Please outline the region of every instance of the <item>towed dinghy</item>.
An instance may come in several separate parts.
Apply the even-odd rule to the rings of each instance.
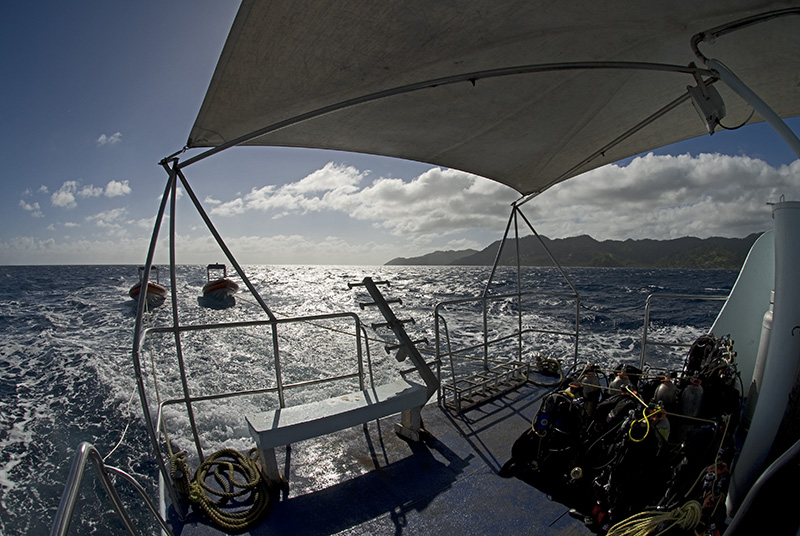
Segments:
[[[227,277],[226,265],[222,264],[209,264],[207,267],[207,275],[208,281],[203,288],[203,295],[198,298],[198,302],[201,306],[211,308],[227,308],[235,305],[235,299],[234,295],[239,289],[239,285]],[[212,273],[219,273],[221,270],[222,276],[212,280]]]
[[[158,268],[152,265],[151,272],[155,272],[156,282],[148,281],[147,283],[146,300],[148,307],[156,307],[161,305],[165,301],[167,294],[167,289],[158,282]],[[130,288],[129,295],[133,300],[138,301],[142,286],[144,267],[139,267],[138,271],[139,277],[139,281]]]

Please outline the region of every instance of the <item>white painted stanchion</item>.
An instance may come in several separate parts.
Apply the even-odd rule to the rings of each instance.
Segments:
[[[793,387],[800,362],[800,280],[796,270],[800,263],[800,202],[780,202],[773,207],[775,250],[775,297],[770,342],[763,377],[763,389],[758,399],[747,438],[733,472],[728,503],[729,510],[734,513],[755,481],[766,466],[766,461],[782,420],[790,392]]]

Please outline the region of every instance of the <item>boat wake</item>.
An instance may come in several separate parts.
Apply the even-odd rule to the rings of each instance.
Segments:
[[[59,267],[4,267],[0,273],[0,399],[0,534],[48,534],[76,446],[84,440],[93,444],[109,463],[134,475],[150,491],[155,493],[154,468],[132,376],[130,350],[135,304],[127,295],[131,282],[130,266],[95,266],[69,270]],[[488,274],[486,267],[354,267],[256,266],[247,268],[252,281],[278,316],[340,311],[358,311],[359,298],[346,284],[370,276],[392,281],[392,293],[403,298],[403,313],[416,319],[415,332],[433,342],[433,308],[436,303],[481,294]],[[622,360],[637,362],[641,346],[641,306],[655,281],[670,292],[696,292],[708,288],[729,288],[736,276],[731,272],[574,269],[570,274],[584,296],[581,323],[583,358],[605,366]],[[187,334],[184,341],[193,394],[268,386],[273,372],[263,358],[264,328],[235,330],[227,335]],[[340,349],[353,341],[321,325],[298,325],[280,342],[287,381],[302,381],[315,375],[336,373],[354,361]],[[267,396],[235,402],[214,402],[213,411],[201,411],[202,443],[209,453],[228,447],[246,451],[253,446],[242,414],[276,403]],[[258,307],[240,295],[235,307],[216,310],[197,306],[206,275],[202,266],[180,266],[179,280],[198,282],[181,288],[180,311],[182,324],[241,320],[258,312]],[[720,304],[698,302],[661,316],[654,311],[652,331],[660,337],[693,340],[710,324]],[[116,533],[123,530],[100,488],[88,477],[83,484],[82,514],[75,517],[71,527],[72,534]],[[370,358],[377,382],[384,383],[396,377],[397,362],[384,352],[377,333],[369,333],[376,338]],[[171,441],[178,447],[191,445],[184,411],[167,407],[165,418]],[[159,392],[148,395],[164,400],[181,395],[176,374],[159,372]],[[130,505],[133,518],[149,519],[134,491],[119,486],[124,504]],[[343,394],[331,386],[323,395],[310,389],[291,391],[292,403]],[[480,332],[466,315],[453,320],[450,331],[477,338]],[[552,279],[543,269],[525,269],[527,282],[546,287]],[[148,325],[156,326],[171,319],[168,306],[147,313]],[[683,359],[683,351],[657,350],[653,360]],[[620,283],[632,288],[618,301],[609,300],[608,292]],[[555,347],[539,351],[554,357],[571,359],[570,351]],[[175,346],[169,336],[153,339],[153,345]],[[574,314],[565,309],[556,322],[574,322]],[[175,370],[157,361],[144,369]],[[145,359],[165,353],[144,347]],[[534,325],[542,320],[533,314],[525,319]],[[515,274],[499,274],[513,282]],[[422,344],[423,356],[433,349]],[[501,282],[493,292],[501,292],[505,285]],[[316,345],[307,345],[312,334]]]

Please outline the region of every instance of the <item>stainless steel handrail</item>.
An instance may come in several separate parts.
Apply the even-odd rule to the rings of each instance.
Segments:
[[[650,311],[652,299],[672,299],[695,300],[713,300],[722,301],[727,300],[728,295],[707,295],[685,294],[661,294],[655,293],[649,295],[646,300],[643,324],[642,343],[641,353],[639,367],[643,369],[646,359],[646,350],[648,345],[661,346],[667,346],[690,347],[691,343],[683,343],[664,341],[657,341],[648,340],[648,332],[650,320]]]
[[[437,304],[434,309],[435,351],[435,361],[441,364],[444,357],[441,346],[441,333],[443,329],[447,347],[446,354],[448,358],[450,371],[452,377],[453,389],[457,390],[457,381],[454,360],[454,356],[465,360],[483,361],[485,370],[490,362],[499,364],[503,361],[489,359],[489,347],[516,338],[518,342],[517,348],[518,360],[522,360],[522,344],[523,336],[530,333],[541,333],[572,338],[574,342],[574,361],[577,362],[579,330],[579,318],[580,298],[578,294],[558,292],[532,291],[527,291],[488,296],[471,297],[445,301]],[[537,296],[570,298],[575,300],[576,314],[576,325],[574,331],[567,331],[524,327],[521,321],[522,315],[522,296]],[[441,310],[447,306],[460,305],[480,302],[483,320],[483,340],[479,343],[453,349],[450,339],[450,335],[446,319]],[[512,333],[490,339],[488,335],[488,324],[487,305],[492,302],[515,299],[519,309],[519,315],[520,321],[517,328]],[[483,358],[462,355],[458,354],[483,348]],[[437,375],[441,383],[441,367],[437,367]],[[444,396],[440,388],[438,399],[440,404]]]
[[[209,330],[268,326],[274,328],[282,324],[304,323],[322,320],[352,319],[354,324],[354,332],[347,334],[355,338],[356,356],[358,373],[337,376],[295,384],[285,384],[281,382],[275,387],[256,390],[197,397],[190,396],[182,397],[178,400],[188,402],[218,397],[224,398],[241,394],[255,394],[259,392],[272,392],[276,391],[282,393],[284,389],[297,387],[316,382],[333,381],[358,376],[360,389],[364,389],[363,355],[361,345],[361,321],[357,314],[350,312],[343,312],[284,318],[269,320],[242,321],[222,323],[182,325],[176,327],[170,326],[150,327],[142,331],[140,346],[144,347],[145,340],[152,334],[165,334],[177,332],[189,332]],[[280,361],[276,361],[276,365],[280,370]],[[279,372],[276,377],[281,378],[282,376]]]
[[[164,401],[159,401],[153,427],[153,436],[157,439],[166,431],[162,429],[164,407],[168,405],[183,404],[189,407],[196,402],[267,393],[278,393],[281,408],[285,406],[283,395],[285,389],[298,388],[319,383],[330,382],[353,378],[357,379],[360,389],[365,389],[365,374],[363,361],[362,336],[362,324],[358,315],[352,312],[341,312],[284,318],[273,317],[269,319],[201,324],[157,326],[149,327],[139,332],[138,347],[143,349],[148,339],[154,335],[162,335],[224,329],[264,327],[272,328],[272,348],[275,355],[276,379],[277,384],[272,387],[231,392],[197,395],[190,395],[184,388],[184,396],[174,398]],[[354,337],[357,371],[353,373],[322,378],[301,382],[286,384],[282,382],[281,362],[278,356],[277,337],[278,327],[286,324],[308,323],[323,320],[343,320],[353,321],[352,331],[345,334]],[[160,462],[159,468],[175,503],[177,497],[167,470],[167,464],[161,456],[161,451],[156,447]],[[137,379],[143,383],[141,368],[136,360]],[[196,428],[194,422],[190,420],[192,435],[196,437],[199,432]],[[198,454],[202,456],[198,443]]]
[[[441,302],[436,305],[434,309],[435,349],[437,359],[441,359],[441,343],[439,322],[445,318],[441,313],[441,309],[446,306],[460,305],[472,302],[481,302],[482,310],[485,316],[487,302],[504,300],[515,298],[519,299],[523,296],[538,296],[563,297],[576,300],[576,310],[580,307],[579,297],[577,294],[567,293],[536,291],[524,292],[486,296],[463,298]],[[575,349],[574,360],[577,361],[577,342],[579,334],[578,322],[579,316],[576,312],[576,327],[574,332],[569,331],[546,330],[534,328],[519,329],[510,335],[496,340],[489,340],[486,322],[484,322],[484,343],[458,349],[454,352],[459,352],[484,346],[484,356],[488,356],[488,348],[490,344],[512,337],[521,337],[526,333],[533,332],[546,333],[571,337],[575,340]]]
[[[148,508],[157,520],[163,531],[172,536],[172,532],[147,495],[143,487],[130,475],[116,467],[106,466],[99,453],[94,446],[87,442],[82,442],[78,447],[74,456],[70,471],[51,531],[51,536],[66,536],[73,517],[75,508],[86,467],[89,461],[93,463],[101,482],[115,509],[129,533],[135,535],[139,534],[119,496],[112,481],[109,477],[109,472],[121,477],[132,485],[144,500]]]

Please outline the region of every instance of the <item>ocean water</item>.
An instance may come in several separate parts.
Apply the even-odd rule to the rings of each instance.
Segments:
[[[84,440],[93,444],[108,463],[133,475],[148,491],[155,492],[155,465],[151,459],[131,362],[135,306],[126,293],[137,278],[134,266],[18,266],[0,268],[0,535],[49,534],[76,446]],[[244,269],[271,309],[280,316],[307,315],[343,311],[359,313],[368,324],[375,319],[359,308],[365,293],[347,287],[367,276],[392,282],[384,293],[403,300],[396,308],[399,317],[413,317],[416,323],[408,328],[424,353],[432,350],[435,338],[433,313],[435,304],[481,295],[489,275],[488,267],[421,267],[249,266]],[[735,281],[736,271],[579,268],[565,270],[581,296],[579,359],[610,366],[620,361],[639,363],[644,302],[651,293],[726,295]],[[269,385],[273,371],[268,350],[270,339],[263,327],[226,333],[201,332],[184,337],[186,364],[192,371],[190,386],[194,394]],[[504,320],[523,308],[522,326],[554,332],[575,325],[575,302],[561,295],[570,289],[554,269],[526,268],[522,274],[525,288],[538,292],[520,302],[505,299],[490,303],[488,326],[492,335],[503,336]],[[336,374],[353,365],[342,345],[352,344],[331,321],[305,325],[289,326],[279,335],[285,381],[303,381],[321,373]],[[206,280],[205,266],[179,266],[175,278],[181,324],[266,318],[251,297],[240,291],[235,308],[216,310],[198,307],[197,299]],[[656,301],[651,314],[650,334],[660,339],[690,342],[709,328],[722,301]],[[89,467],[70,534],[120,534],[121,525]],[[221,404],[207,417],[199,417],[208,451],[223,444],[247,449],[248,438],[238,402]],[[149,392],[151,399],[180,395],[167,337],[154,337],[144,349],[147,370],[157,370],[159,392]],[[442,308],[450,344],[466,346],[481,339],[479,306],[469,303]],[[525,339],[525,359],[535,351],[572,363],[572,340],[535,332]],[[398,363],[383,351],[379,332],[370,330],[370,365],[378,380],[396,374]],[[648,361],[656,366],[675,366],[683,361],[684,349],[659,348],[648,352]],[[492,295],[512,292],[517,278],[515,270],[499,270],[489,288]],[[181,413],[168,411],[164,418],[176,444],[189,443]],[[120,493],[135,519],[147,519],[143,507],[128,486],[120,484]],[[171,302],[147,313],[148,326],[159,326],[171,321]],[[315,396],[314,392],[299,390],[290,395],[293,401]],[[169,274],[162,268],[161,283],[170,286]],[[155,532],[155,525],[144,521],[142,530]],[[264,399],[250,404],[275,403]]]

